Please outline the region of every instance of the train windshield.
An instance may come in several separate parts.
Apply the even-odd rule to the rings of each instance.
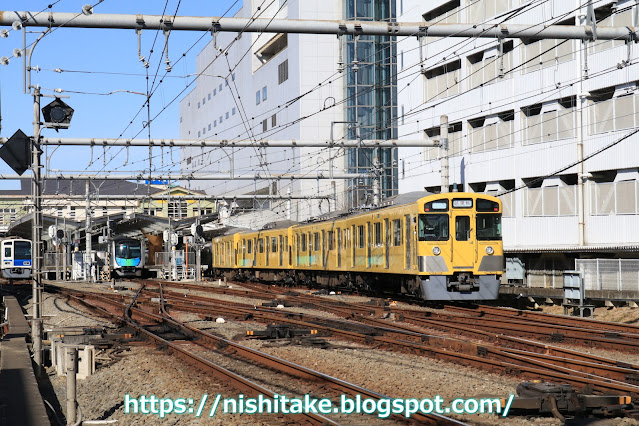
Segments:
[[[418,223],[419,227],[418,231],[419,241],[444,241],[449,239],[449,216],[446,214],[420,214]]]
[[[15,255],[15,259],[31,260],[31,243],[28,241],[15,241],[14,245]]]
[[[139,242],[133,241],[128,242],[121,242],[116,245],[116,251],[115,256],[119,258],[129,259],[140,258],[141,256],[141,247]]]
[[[497,214],[477,214],[476,219],[476,234],[477,240],[502,240],[501,227],[501,215]]]

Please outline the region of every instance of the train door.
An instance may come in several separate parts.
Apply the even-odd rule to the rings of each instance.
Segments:
[[[385,219],[384,221],[385,243],[384,241],[385,251],[385,268],[389,270],[390,258],[390,232],[389,219]]]
[[[268,266],[269,266],[270,251],[270,238],[268,237],[264,237],[266,247],[265,250],[266,257],[265,261],[265,265]]]
[[[474,240],[472,237],[471,219],[470,215],[455,215],[454,221],[455,225],[455,237],[453,241],[453,252],[452,264],[454,269],[472,269],[474,264]]]
[[[410,215],[405,215],[405,228],[406,232],[405,245],[405,257],[406,269],[409,270],[411,269],[411,248],[412,244],[411,233],[411,219]]]
[[[312,251],[313,245],[312,234],[309,232],[307,235],[308,249],[307,254],[308,262],[308,266],[311,266],[312,264]]]
[[[342,235],[341,228],[337,228],[337,268],[341,268],[341,259],[342,239]]]
[[[280,235],[279,238],[279,246],[280,244],[279,250],[280,248],[279,255],[279,262],[280,266],[283,266],[284,247],[283,236]]]
[[[326,235],[324,230],[322,230],[321,233],[321,257],[322,261],[321,265],[324,269],[327,265],[327,263],[328,251],[327,253]]]
[[[352,267],[355,267],[356,263],[356,246],[358,242],[359,244],[359,237],[360,236],[355,233],[355,225],[352,225],[351,230],[351,235],[352,257],[351,261],[352,265]]]
[[[369,268],[371,267],[372,253],[371,254],[373,240],[372,237],[372,230],[371,223],[367,221],[367,235],[368,239],[367,244],[367,267]]]

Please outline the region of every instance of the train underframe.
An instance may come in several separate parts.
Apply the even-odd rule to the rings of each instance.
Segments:
[[[325,288],[337,290],[370,292],[382,295],[387,293],[409,295],[426,300],[455,301],[496,300],[499,292],[499,276],[493,275],[481,275],[477,276],[467,273],[456,273],[452,276],[444,275],[413,275],[348,272],[344,271],[338,272],[306,270],[295,270],[243,269],[217,269],[213,271],[214,276],[225,277],[230,280],[239,281],[252,281],[293,286],[298,285],[313,288]]]

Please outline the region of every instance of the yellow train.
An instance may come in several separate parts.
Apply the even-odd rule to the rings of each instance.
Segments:
[[[499,199],[483,194],[454,192],[443,194],[423,195],[408,194],[397,197],[391,206],[304,224],[283,224],[258,231],[238,231],[212,239],[212,268],[215,274],[227,276],[232,279],[244,279],[293,284],[370,290],[413,295],[426,300],[497,300],[500,280],[504,268],[501,223],[502,206]]]

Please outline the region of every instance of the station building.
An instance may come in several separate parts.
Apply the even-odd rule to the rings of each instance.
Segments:
[[[192,89],[180,102],[180,137],[184,139],[239,140],[271,140],[324,141],[350,139],[396,139],[396,88],[394,81],[396,52],[393,37],[338,37],[330,35],[250,33],[218,33],[197,56],[196,70],[197,78]],[[185,172],[232,173],[236,176],[253,175],[300,174],[314,176],[320,171],[327,175],[331,168],[336,173],[368,173],[373,163],[373,149],[347,150],[308,148],[229,148],[220,149],[183,148],[181,152],[181,169]],[[226,196],[229,203],[239,194],[332,196],[332,200],[275,201],[255,206],[264,209],[244,226],[257,227],[266,222],[288,219],[299,221],[335,210],[365,203],[370,195],[371,179],[365,178],[352,180],[237,180],[193,183],[194,188],[216,196]],[[235,17],[268,19],[357,20],[395,20],[395,0],[312,0],[275,2],[265,9],[262,1],[245,0]],[[385,149],[377,153],[382,169],[381,188],[385,196],[397,195],[397,150]]]
[[[400,138],[439,139],[441,116],[448,116],[450,179],[451,188],[500,196],[504,207],[503,231],[509,279],[536,287],[562,287],[562,271],[577,268],[586,270],[586,285],[593,289],[638,291],[639,269],[639,135],[632,134],[639,125],[639,69],[636,65],[639,52],[634,42],[592,40],[585,43],[573,40],[507,39],[422,38],[409,37],[398,41],[398,125]],[[543,24],[584,25],[587,10],[578,6],[586,1],[552,1],[534,3],[516,0],[437,0],[431,1],[403,0],[397,2],[398,22],[423,22],[425,26],[441,23],[492,23],[496,25],[521,24],[528,25]],[[441,182],[440,148],[401,148],[399,154],[399,193],[425,189],[439,193]],[[593,1],[595,18],[600,26],[637,26],[638,7],[635,1]],[[579,183],[583,183],[583,200],[579,195]],[[583,156],[579,156],[580,139],[583,143]],[[584,219],[580,227],[580,210]]]
[[[88,196],[91,202],[91,218],[100,218],[120,214],[133,214],[138,213],[165,218],[181,219],[214,213],[218,209],[215,200],[208,198],[206,194],[183,187],[140,183],[123,180],[103,180],[97,179],[91,181]],[[44,179],[43,184],[42,209],[44,215],[53,218],[60,223],[86,221],[86,181],[74,181],[51,179]],[[11,224],[33,211],[32,183],[31,179],[21,179],[19,189],[11,190],[0,190],[0,234],[5,233],[10,229]]]

